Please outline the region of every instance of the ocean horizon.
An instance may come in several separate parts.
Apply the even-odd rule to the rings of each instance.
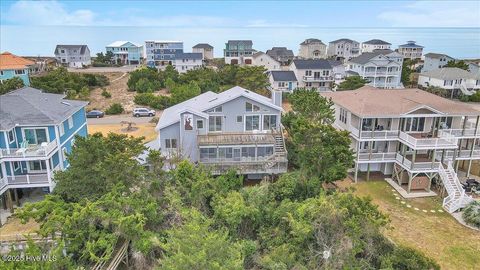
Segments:
[[[296,55],[301,42],[307,38],[319,38],[327,45],[330,41],[341,38],[348,38],[361,42],[376,38],[392,43],[392,49],[396,49],[400,45],[412,40],[425,47],[424,53],[432,52],[448,54],[453,57],[463,59],[480,59],[480,27],[427,27],[423,28],[391,27],[380,28],[376,27],[256,27],[221,27],[161,27],[129,26],[36,26],[0,25],[0,50],[26,56],[53,56],[56,44],[87,44],[91,51],[92,56],[99,52],[105,52],[105,46],[117,40],[131,41],[143,45],[145,40],[179,40],[184,42],[184,50],[187,52],[191,51],[191,47],[198,43],[208,43],[214,46],[215,57],[222,57],[225,42],[230,39],[248,39],[253,41],[254,49],[264,51],[274,46],[283,46],[293,50]]]

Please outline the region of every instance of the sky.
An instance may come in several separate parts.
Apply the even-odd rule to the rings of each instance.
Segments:
[[[53,55],[55,44],[87,44],[93,53],[103,51],[105,46],[116,40],[127,40],[142,44],[148,39],[163,40],[182,40],[185,44],[185,51],[189,51],[191,47],[197,43],[211,43],[215,48],[215,54],[220,57],[225,42],[229,39],[253,39],[255,49],[265,50],[274,46],[286,46],[296,51],[300,42],[307,38],[319,38],[326,43],[336,38],[353,38],[361,42],[373,38],[382,38],[396,45],[403,44],[408,40],[413,39],[430,49],[464,57],[480,57],[480,1],[216,1],[19,1],[1,0],[0,5],[0,50],[25,55]],[[454,40],[463,42],[459,46]]]

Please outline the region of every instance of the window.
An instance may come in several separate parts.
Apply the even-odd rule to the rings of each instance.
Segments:
[[[345,109],[341,108],[340,107],[339,120],[342,122],[346,124],[347,122],[347,111]]]
[[[257,157],[265,157],[273,155],[273,146],[259,146],[257,149]]]
[[[209,131],[215,132],[217,131],[221,131],[222,129],[222,120],[223,116],[209,116]]]
[[[215,148],[201,148],[200,151],[200,159],[213,159],[217,158],[217,149]]]
[[[65,49],[64,51],[62,48],[61,53],[65,53]]]
[[[254,158],[255,156],[255,147],[242,147],[241,154],[242,157],[247,158]]]
[[[219,148],[218,151],[218,158],[225,159],[231,159],[233,156],[233,152],[232,148]]]
[[[216,107],[207,111],[208,113],[221,112],[223,111],[223,107],[221,106],[217,106],[219,107]]]
[[[165,148],[170,149],[177,148],[177,140],[175,139],[165,139]]]
[[[405,131],[411,131],[415,132],[418,131],[422,131],[424,130],[425,118],[423,117],[415,117],[413,118],[407,118],[405,124]]]
[[[204,124],[203,120],[198,120],[196,121],[197,129],[203,129],[204,125]]]
[[[3,77],[4,73],[3,71],[2,71],[0,71],[0,75],[2,75]]]
[[[34,161],[29,161],[28,164],[29,165],[28,167],[30,171],[43,171],[47,170],[46,164],[45,160],[38,160]]]
[[[16,171],[20,169],[20,162],[16,161],[12,163],[14,164],[13,165],[14,171]]]
[[[60,136],[63,136],[65,133],[65,129],[63,121],[61,124],[60,122],[59,128]]]
[[[13,127],[9,132],[8,130],[8,135],[9,143],[13,143],[15,140],[15,135]]]
[[[260,109],[260,107],[251,103],[247,102],[246,103],[246,111],[248,112],[252,112],[259,111]]]
[[[25,74],[25,70],[15,70],[15,74],[18,75],[20,75]]]
[[[365,150],[370,149],[369,147],[370,142],[371,143],[371,148],[374,149],[375,149],[375,147],[376,145],[374,141],[372,142],[365,141],[367,142],[361,142],[360,145],[360,149]]]
[[[242,115],[238,115],[236,118],[236,122],[239,123],[243,122],[243,116]]]
[[[249,115],[245,116],[245,129],[246,131],[259,130],[260,128],[260,116],[258,115]]]
[[[68,127],[70,130],[73,126],[73,118],[71,117],[69,118],[68,118],[67,122],[68,120]]]
[[[305,72],[305,76],[311,76],[312,75],[312,71],[310,70],[306,70]]]
[[[444,80],[444,86],[452,86],[453,84],[453,80]]]
[[[25,140],[30,144],[40,144],[44,142],[48,142],[46,129],[42,128],[40,129],[23,129],[24,133]]]
[[[275,115],[264,115],[263,118],[263,130],[268,130],[277,128],[277,116]]]
[[[312,82],[306,82],[306,87],[312,87]]]

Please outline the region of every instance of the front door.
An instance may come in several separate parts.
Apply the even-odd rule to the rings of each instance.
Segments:
[[[241,148],[234,148],[233,151],[233,157],[234,161],[240,161],[241,155]]]
[[[292,88],[292,82],[288,82],[288,90],[290,90],[291,92]]]

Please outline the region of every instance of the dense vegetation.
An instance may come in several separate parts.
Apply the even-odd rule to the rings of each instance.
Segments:
[[[0,95],[2,95],[14,90],[24,87],[24,83],[22,79],[18,77],[13,77],[13,78],[5,80],[1,83],[0,84]]]
[[[402,66],[401,79],[401,81],[405,88],[406,87],[410,87],[412,82],[411,81],[411,74],[415,72],[414,71],[413,67],[416,63],[416,61],[414,60],[408,59],[404,59]]]
[[[337,90],[354,90],[362,87],[369,82],[367,81],[369,80],[364,79],[360,76],[348,76],[350,77],[346,77],[345,80],[338,85]]]
[[[66,68],[60,67],[43,76],[35,77],[31,77],[31,85],[35,88],[41,89],[47,92],[61,94],[66,93],[69,98],[88,98],[89,90],[95,87],[102,87],[109,84],[108,78],[104,75],[92,74],[88,74],[68,72]]]
[[[124,110],[123,106],[119,103],[113,103],[106,109],[105,113],[111,115],[120,114],[124,112]]]
[[[480,203],[479,201],[475,201],[466,206],[463,212],[463,218],[467,224],[469,224],[478,228],[480,228]]]
[[[100,133],[84,138],[77,138],[73,151],[68,157],[70,164],[69,170],[55,174],[57,185],[55,191],[43,201],[27,205],[17,213],[22,220],[34,219],[40,223],[40,235],[53,237],[56,245],[50,252],[58,258],[53,262],[41,262],[34,266],[52,269],[89,268],[96,262],[108,260],[117,242],[130,241],[130,268],[137,269],[308,269],[439,269],[436,263],[415,250],[396,245],[383,236],[382,231],[389,221],[368,199],[356,197],[350,192],[325,192],[321,183],[343,179],[353,157],[349,147],[348,137],[345,133],[336,131],[329,125],[333,120],[331,102],[312,91],[300,89],[289,97],[295,112],[287,114],[285,123],[289,136],[289,148],[296,171],[284,174],[274,182],[265,181],[255,186],[243,186],[243,179],[231,171],[214,178],[207,168],[179,160],[171,171],[164,171],[164,161],[158,151],[151,151],[148,158],[151,169],[140,166],[134,158],[144,150],[141,140],[113,134],[103,137]],[[23,262],[0,262],[2,269],[27,269],[33,265]],[[42,247],[29,242],[28,252],[39,253]],[[68,256],[62,256],[63,247]]]
[[[114,63],[116,62],[113,60],[114,55],[113,52],[110,51],[105,54],[102,53],[104,52],[97,53],[95,58],[93,59],[92,64],[93,67],[105,67],[118,66],[122,66],[118,63]]]
[[[468,64],[466,63],[462,60],[457,61],[455,60],[450,60],[452,61],[448,61],[446,65],[443,67],[454,67],[466,70],[468,71]]]
[[[145,105],[157,109],[161,109],[179,103],[206,91],[220,92],[237,85],[262,94],[267,94],[266,87],[269,85],[267,76],[263,67],[251,66],[242,67],[229,65],[226,65],[217,70],[209,68],[194,69],[180,75],[172,66],[167,66],[165,70],[158,71],[152,68],[145,68],[136,70],[130,73],[130,77],[127,84],[130,91],[136,91],[135,103],[139,105]],[[165,87],[171,95],[162,97],[151,94]]]

